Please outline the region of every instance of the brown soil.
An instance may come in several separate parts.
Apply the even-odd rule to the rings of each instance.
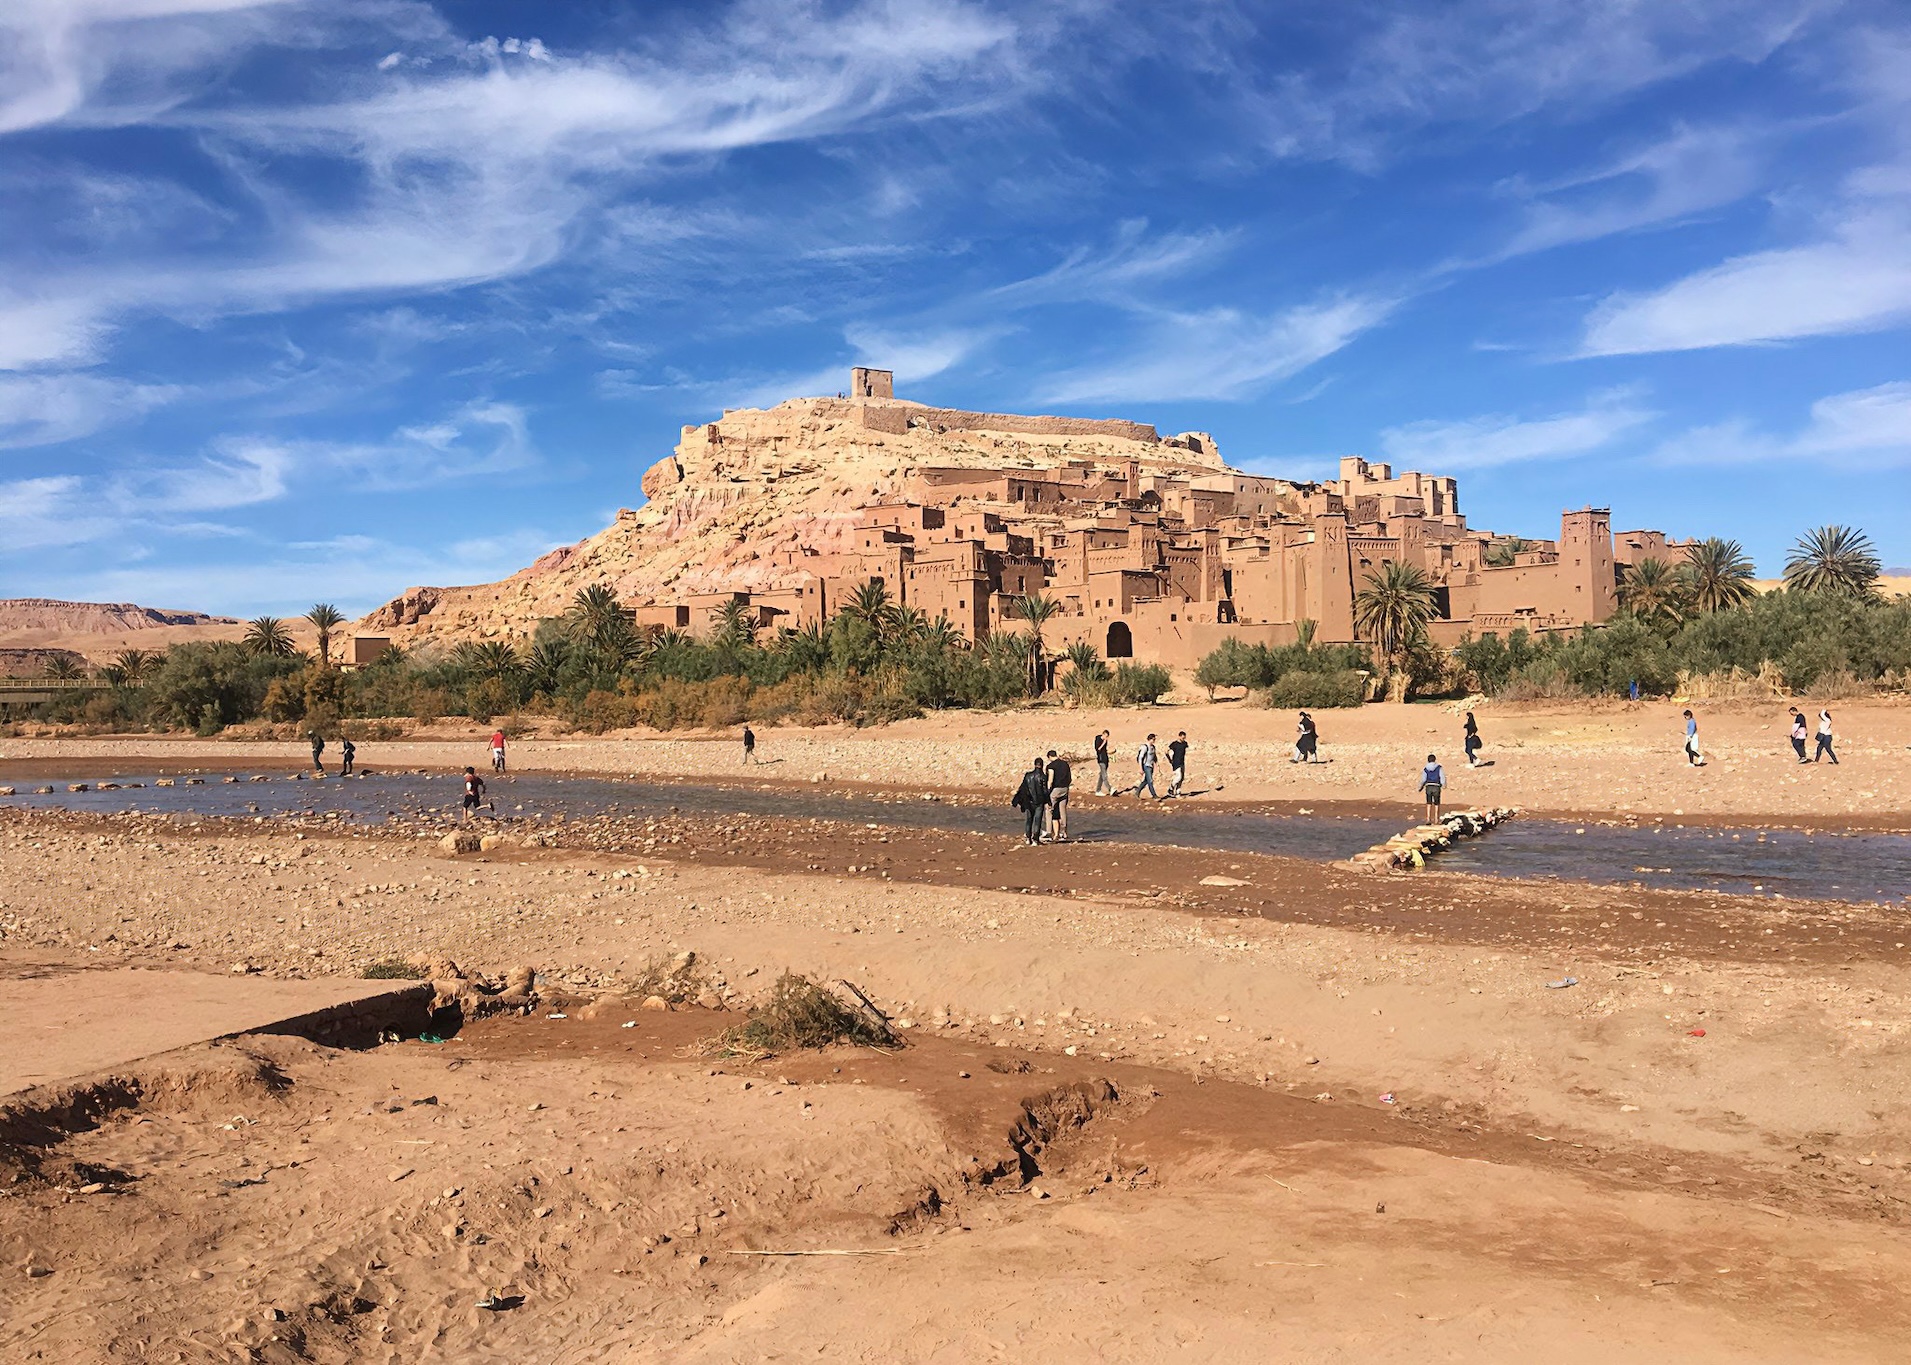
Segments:
[[[556,847],[457,859],[412,836],[213,821],[197,826],[0,811],[0,950],[46,964],[171,965],[266,979],[355,974],[369,964],[425,953],[491,974],[535,964],[548,998],[531,1016],[486,1019],[440,1045],[411,1041],[354,1053],[270,1037],[184,1051],[28,1093],[0,1124],[0,1360],[1152,1360],[1176,1352],[1217,1360],[1879,1361],[1899,1356],[1911,1183],[1911,995],[1895,910],[1435,875],[1388,879],[1253,855],[1088,844],[1021,851],[1018,840],[758,818],[567,824]],[[894,1019],[907,1046],[754,1059],[718,1056],[711,1040],[783,969],[855,984]],[[682,950],[725,1010],[644,1011],[627,996]],[[821,1250],[895,1254],[785,1257],[730,1254]],[[74,976],[110,993],[116,972]]]

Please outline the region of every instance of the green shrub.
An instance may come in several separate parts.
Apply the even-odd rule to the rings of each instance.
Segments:
[[[1343,669],[1329,672],[1292,671],[1279,678],[1266,691],[1266,705],[1278,709],[1322,709],[1361,706],[1364,700],[1365,686],[1362,674],[1356,670]]]
[[[1171,671],[1162,665],[1138,665],[1123,663],[1116,668],[1113,693],[1116,704],[1131,705],[1154,704],[1174,687]]]

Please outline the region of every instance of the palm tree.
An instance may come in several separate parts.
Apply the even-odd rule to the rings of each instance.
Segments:
[[[43,676],[49,680],[66,682],[81,681],[87,675],[83,662],[70,655],[62,653],[50,655],[45,661],[43,668]]]
[[[501,640],[490,640],[481,642],[465,641],[454,651],[453,660],[457,667],[474,676],[505,679],[513,676],[521,670],[522,662],[512,644]]]
[[[332,632],[346,620],[334,605],[327,603],[317,603],[304,615],[304,619],[314,626],[317,633],[317,649],[321,666],[327,666],[331,663],[329,651]]]
[[[1422,635],[1435,614],[1436,604],[1433,585],[1420,566],[1402,561],[1388,561],[1367,573],[1354,599],[1355,624],[1378,649],[1390,667],[1402,665],[1413,642]]]
[[[830,643],[828,633],[819,621],[811,621],[796,629],[786,628],[780,630],[772,647],[774,651],[787,657],[794,668],[806,672],[820,672],[828,663],[830,656]]]
[[[747,603],[733,596],[711,612],[711,617],[716,627],[714,634],[716,644],[736,649],[753,643],[759,623],[757,610]]]
[[[958,628],[942,613],[926,624],[919,640],[926,647],[940,652],[967,647],[967,642]]]
[[[533,646],[526,661],[525,670],[534,691],[553,694],[557,689],[562,671],[570,659],[571,649],[567,642],[560,638],[537,643]]]
[[[1027,635],[1029,691],[1031,696],[1038,696],[1045,690],[1046,654],[1043,638],[1043,626],[1060,612],[1061,604],[1057,600],[1038,593],[1021,595],[1013,602],[1013,614],[1030,626]]]
[[[1696,543],[1688,548],[1686,565],[1682,566],[1693,606],[1699,611],[1708,613],[1740,607],[1754,596],[1754,565],[1738,541],[1712,537]]]
[[[1518,555],[1532,549],[1532,542],[1516,536],[1507,540],[1494,543],[1488,549],[1483,559],[1487,565],[1497,567],[1513,566]]]
[[[1788,589],[1852,598],[1873,597],[1882,566],[1867,535],[1855,528],[1831,524],[1811,531],[1797,541],[1785,564],[1784,579]]]
[[[930,620],[921,609],[909,606],[897,606],[891,613],[890,625],[892,642],[907,647],[921,644],[929,634]]]
[[[142,649],[132,648],[121,651],[115,658],[112,666],[117,674],[116,685],[134,688],[141,686],[159,662],[159,655]]]
[[[1077,641],[1070,644],[1063,655],[1070,664],[1073,674],[1088,679],[1098,679],[1108,676],[1107,665],[1093,644],[1086,641]]]
[[[1305,651],[1312,648],[1318,629],[1318,622],[1311,618],[1302,618],[1295,622],[1297,642]]]
[[[613,653],[630,621],[614,592],[607,584],[590,584],[576,593],[566,614],[578,636],[592,647]]]
[[[885,584],[879,579],[871,579],[859,587],[842,609],[842,614],[867,625],[880,642],[886,642],[893,628],[895,608]]]
[[[1656,558],[1645,558],[1626,568],[1618,586],[1619,604],[1634,617],[1650,624],[1676,624],[1683,619],[1687,593],[1687,585],[1680,572],[1667,562]]]
[[[295,651],[295,645],[290,632],[280,618],[266,615],[251,620],[242,642],[251,653],[273,657],[290,657]]]

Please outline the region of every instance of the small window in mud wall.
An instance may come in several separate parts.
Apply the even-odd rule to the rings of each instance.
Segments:
[[[1111,624],[1108,630],[1105,654],[1110,658],[1133,658],[1133,646],[1131,630],[1125,622],[1118,621]]]

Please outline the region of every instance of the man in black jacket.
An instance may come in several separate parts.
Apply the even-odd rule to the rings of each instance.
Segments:
[[[1049,787],[1042,760],[1038,757],[1029,771],[1025,773],[1012,802],[1015,807],[1024,811],[1026,816],[1026,843],[1030,846],[1038,845],[1049,797]]]

